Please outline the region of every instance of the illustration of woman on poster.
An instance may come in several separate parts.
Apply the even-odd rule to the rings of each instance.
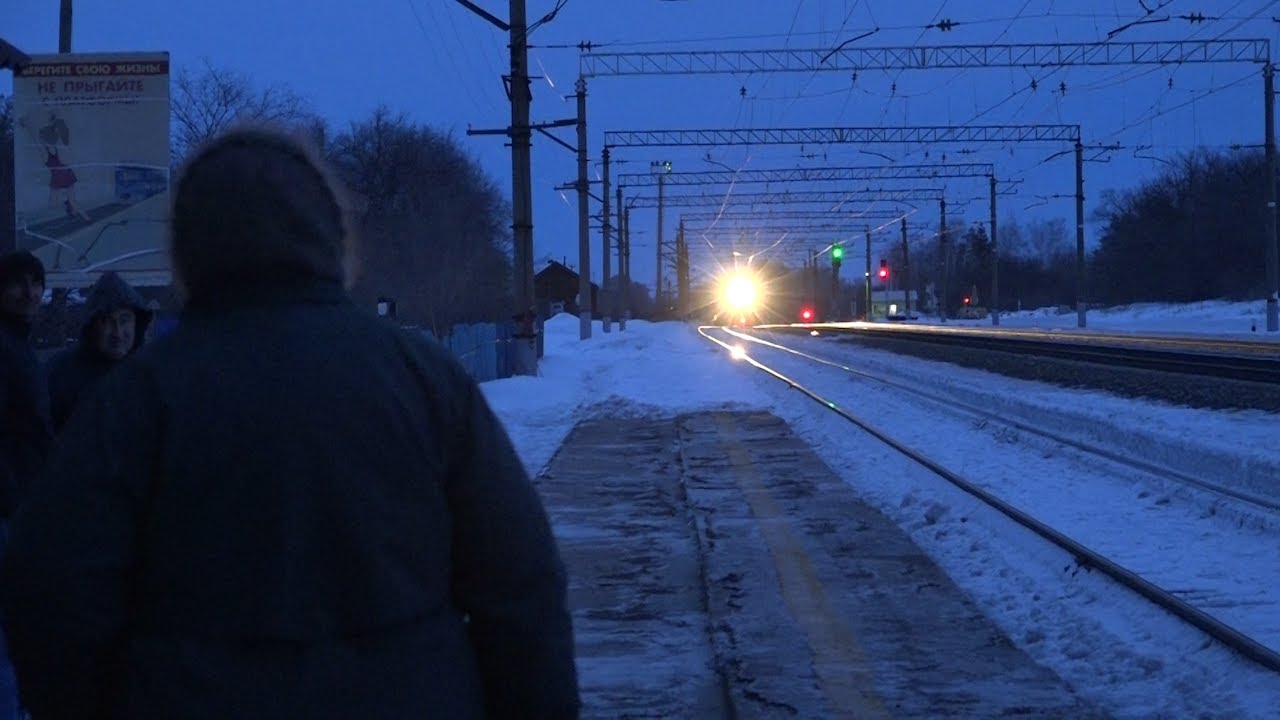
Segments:
[[[48,123],[33,133],[26,117],[19,120],[19,125],[32,134],[33,142],[44,146],[46,154],[45,165],[50,171],[49,190],[49,209],[57,208],[59,198],[68,217],[77,214],[87,221],[91,218],[78,206],[75,194],[75,185],[79,181],[74,171],[65,161],[65,150],[70,144],[70,130],[65,120],[51,112]]]

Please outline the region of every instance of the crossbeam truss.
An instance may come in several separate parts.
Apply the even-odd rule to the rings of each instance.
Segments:
[[[1164,65],[1222,63],[1249,63],[1263,65],[1270,63],[1270,40],[1257,38],[1178,41],[1082,43],[1034,43],[1030,44],[867,47],[768,50],[676,51],[620,53],[581,53],[580,72],[586,78],[618,76],[834,72],[1022,67],[1029,68],[1124,65]]]
[[[662,199],[663,205],[668,208],[794,204],[817,204],[836,205],[852,202],[871,202],[876,201],[893,202],[934,201],[942,200],[945,192],[940,188],[916,188],[910,189],[888,188],[867,188],[854,190],[789,191],[766,193],[713,193],[665,195]],[[658,208],[659,199],[657,195],[633,197],[631,206],[635,208]]]
[[[689,146],[779,145],[804,145],[914,143],[928,144],[951,143],[1066,142],[1079,144],[1081,140],[1081,125],[1003,125],[945,126],[790,128],[654,130],[605,131],[604,142],[605,147],[666,147]]]
[[[887,219],[904,217],[912,215],[914,211],[910,209],[903,210],[893,209],[868,209],[864,208],[847,211],[818,211],[814,210],[747,212],[730,212],[718,213],[712,212],[684,213],[680,215],[681,220],[688,226],[701,223],[765,222],[797,220],[832,220]]]
[[[661,183],[667,187],[682,186],[816,182],[852,182],[868,180],[886,180],[909,179],[915,180],[990,177],[995,173],[992,163],[965,163],[951,165],[921,164],[802,168],[756,169],[745,169],[737,171],[697,171],[672,173],[661,175],[650,173],[625,173],[618,176],[619,187],[654,187]]]
[[[783,72],[856,72],[870,70],[900,70],[1141,65],[1169,66],[1215,63],[1251,63],[1263,67],[1268,175],[1275,177],[1274,102],[1273,67],[1268,39],[1248,38],[1175,41],[873,47],[846,47],[799,50],[677,51],[637,53],[581,53],[580,78],[612,76],[776,73]],[[1000,142],[1038,140],[1074,140],[1076,153],[1077,309],[1079,327],[1086,327],[1082,147],[1078,125],[1072,137],[1063,137],[1064,126],[1029,126],[1019,129],[986,127],[971,128],[853,129],[826,128],[730,131],[667,131],[606,133],[605,146],[745,145],[750,144],[829,144],[851,142]],[[1267,248],[1267,331],[1280,331],[1280,234],[1272,213]],[[1276,183],[1272,183],[1267,205],[1273,209],[1277,205]],[[999,297],[993,271],[992,301]],[[998,324],[999,314],[993,309],[992,324]],[[995,191],[993,187],[993,238]]]
[[[866,229],[866,223],[811,222],[807,223],[797,221],[752,225],[748,227],[730,226],[709,226],[701,227],[693,225],[686,227],[686,233],[694,235],[719,239],[748,240],[761,234],[787,234],[790,239],[814,239],[810,236],[821,236],[828,241],[853,234],[860,238],[864,236]],[[899,217],[877,219],[878,223],[872,226],[873,234],[879,226],[888,223],[896,226]],[[882,233],[874,236],[893,239],[888,235]],[[839,237],[832,237],[833,228],[835,228]]]

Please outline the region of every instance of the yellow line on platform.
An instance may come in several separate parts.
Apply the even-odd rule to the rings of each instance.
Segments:
[[[792,531],[792,519],[782,512],[761,475],[752,463],[751,454],[744,444],[733,436],[734,423],[723,415],[718,417],[721,442],[735,472],[736,482],[746,498],[768,547],[779,579],[783,598],[788,610],[804,631],[813,661],[813,667],[828,700],[839,717],[859,718],[892,718],[891,714],[874,690],[874,675],[851,628],[832,609],[825,591],[801,542]]]

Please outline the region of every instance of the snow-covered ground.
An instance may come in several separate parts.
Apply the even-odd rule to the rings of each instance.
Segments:
[[[597,413],[661,414],[729,407],[767,408],[789,422],[857,491],[907,531],[1005,631],[1035,659],[1055,669],[1080,692],[1120,717],[1273,717],[1280,704],[1280,679],[1207,641],[1204,636],[1104,578],[1074,569],[1069,557],[777,382],[728,357],[686,326],[632,322],[625,333],[602,334],[597,323],[593,340],[579,342],[577,318],[563,316],[549,320],[542,376],[485,383],[485,394],[504,421],[531,472],[542,468],[578,419]],[[1156,568],[1192,580],[1216,566],[1220,588],[1236,582],[1235,590],[1274,604],[1280,589],[1280,539],[1264,527],[1236,529],[1196,507],[1197,495],[1170,496],[1102,475],[1097,465],[1016,437],[997,435],[921,403],[894,402],[891,393],[827,377],[827,390],[856,414],[892,420],[919,449],[997,486],[1013,500],[1056,522],[1081,524],[1120,548],[1124,537],[1140,538],[1122,562],[1150,561],[1165,548],[1189,547],[1195,569]],[[1249,423],[1274,421],[1259,414],[1236,423],[1220,413],[1172,409],[1136,401],[1096,397],[1080,404],[1111,417],[1161,418],[1148,432],[1190,435],[1197,423],[1221,429],[1213,439],[1230,449],[1231,427],[1256,439],[1264,432]],[[1076,500],[1087,493],[1109,511],[1092,522]]]
[[[1265,301],[1238,302],[1215,300],[1182,304],[1144,303],[1089,310],[1087,330],[1129,333],[1215,335],[1274,342],[1280,342],[1280,333],[1266,333]],[[1074,309],[1063,315],[1056,306],[1001,315],[1002,327],[1071,331],[1077,330],[1077,315]],[[980,320],[950,320],[949,324],[990,326],[988,318]],[[921,322],[936,322],[936,318],[922,317]]]
[[[1280,650],[1280,646],[1280,515],[1265,510],[1257,523],[1242,523],[1238,512],[1219,512],[1219,498],[1176,493],[1177,488],[1135,472],[994,424],[938,409],[934,404],[888,387],[850,381],[850,375],[774,349],[750,346],[750,355],[880,427],[890,428],[893,436],[1032,515],[1190,601],[1269,646]],[[1201,430],[1208,441],[1229,445],[1234,437],[1253,456],[1276,462],[1280,457],[1273,417],[1263,413],[1219,414],[1159,407],[1106,397],[1100,393],[1077,393],[1054,388],[1041,391],[1040,402],[1054,414],[1047,419],[1052,423],[1060,410],[1096,404],[1107,416],[1096,421],[1121,432],[1162,419],[1171,443],[1198,443],[1188,430]],[[950,383],[1005,383],[1004,393],[989,391],[984,404],[999,407],[1002,395],[1036,397],[1038,384],[966,371],[941,363],[931,363],[836,343],[800,340],[801,345],[851,366],[878,368],[935,388]],[[1183,469],[1194,474],[1204,467]]]

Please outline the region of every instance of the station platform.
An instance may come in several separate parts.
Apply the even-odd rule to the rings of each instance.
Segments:
[[[764,412],[713,412],[662,419],[626,417],[593,419],[576,426],[537,482],[551,516],[570,575],[584,718],[1105,718],[1014,645],[896,525],[866,504],[781,420]]]

